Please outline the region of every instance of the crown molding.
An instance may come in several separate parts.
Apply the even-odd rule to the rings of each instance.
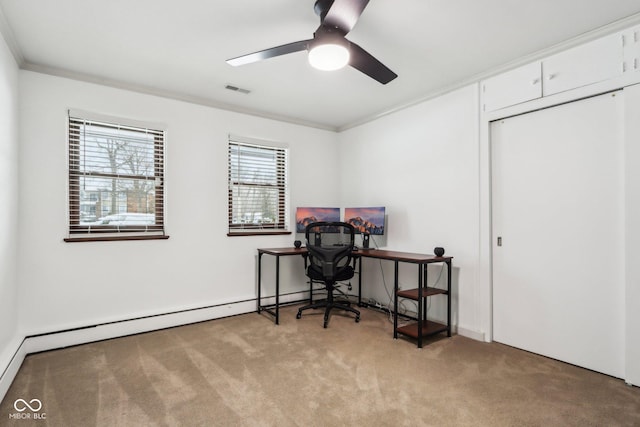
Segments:
[[[518,67],[613,33],[627,29],[640,23],[640,13],[619,20],[589,31],[557,44],[519,58],[434,91],[425,94],[415,99],[392,107],[380,112],[340,126],[334,126],[283,115],[271,113],[267,111],[245,108],[211,99],[185,94],[137,84],[114,80],[34,63],[26,61],[5,18],[0,7],[0,30],[16,61],[21,69],[131,91],[190,103],[287,123],[339,133],[376,120],[450,93],[457,90]]]
[[[336,131],[339,133],[376,120],[433,99],[437,98],[446,94],[470,85],[478,83],[483,80],[503,73],[510,70],[550,56],[569,49],[611,34],[628,29],[636,25],[640,24],[640,12],[589,31],[549,47],[521,57],[517,59],[493,68],[432,92],[426,94],[409,102],[397,105],[389,109],[354,122],[338,127]]]
[[[154,87],[120,81],[45,65],[24,61],[20,68],[24,70],[105,86],[180,101],[253,116],[308,127],[335,132],[337,131],[337,127],[278,114],[271,113],[266,111],[244,108],[231,104],[220,102],[212,99],[179,93]]]

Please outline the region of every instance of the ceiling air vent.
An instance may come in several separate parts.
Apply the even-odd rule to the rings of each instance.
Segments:
[[[245,94],[249,94],[250,92],[250,90],[241,88],[228,84],[225,87],[226,89],[237,92]]]

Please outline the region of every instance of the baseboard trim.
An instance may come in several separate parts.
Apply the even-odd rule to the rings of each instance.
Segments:
[[[248,300],[173,312],[152,315],[143,317],[100,324],[67,330],[35,335],[26,337],[24,345],[28,354],[92,342],[121,337],[184,325],[256,311],[256,301]]]
[[[455,328],[457,329],[457,334],[472,339],[479,341],[486,342],[486,336],[484,332],[472,330],[464,328],[459,327]]]
[[[14,341],[16,348],[12,356],[8,356],[7,367],[2,371],[3,366],[0,366],[0,372],[4,372],[0,377],[0,401],[5,396],[27,355],[29,354],[109,339],[121,337],[184,325],[236,315],[256,312],[256,299],[247,300],[184,310],[110,322],[82,327],[27,336]]]
[[[282,305],[295,303],[302,302],[308,302],[309,296],[309,291],[302,291],[298,292],[294,292],[286,294],[281,294],[279,298],[279,304]],[[270,297],[265,297],[261,298],[261,306],[275,305],[275,297],[274,296]]]
[[[147,316],[110,322],[82,327],[27,336],[21,339],[14,340],[15,352],[8,359],[7,365],[0,377],[0,401],[4,398],[20,367],[28,354],[51,350],[142,333],[247,313],[256,312],[256,299],[246,300]],[[280,304],[293,303],[308,300],[309,291],[304,291],[280,295]],[[452,325],[452,332],[479,341],[485,341],[485,333],[463,328]],[[267,297],[262,299],[262,305],[275,304],[275,297]]]
[[[18,372],[27,354],[24,345],[24,340],[17,339],[12,343],[15,349],[12,354],[5,363],[7,364],[0,376],[0,401],[2,401]]]

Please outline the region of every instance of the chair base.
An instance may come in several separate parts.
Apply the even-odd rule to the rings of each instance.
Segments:
[[[302,311],[309,309],[325,308],[324,318],[324,322],[323,327],[327,329],[330,313],[333,308],[338,309],[354,313],[356,315],[355,320],[356,323],[360,321],[360,312],[350,306],[350,302],[346,301],[338,300],[334,300],[330,297],[329,299],[321,301],[301,307],[298,311],[296,318],[300,319],[302,315]]]

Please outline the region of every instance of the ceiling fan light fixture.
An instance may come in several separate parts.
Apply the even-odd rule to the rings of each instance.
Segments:
[[[308,62],[315,68],[322,70],[336,70],[348,65],[377,81],[382,84],[386,84],[395,79],[397,75],[368,52],[355,43],[351,43],[346,37],[354,27],[370,0],[315,0],[314,9],[320,20],[320,25],[313,34],[313,38],[285,44],[229,59],[225,62],[233,66],[243,65],[298,52],[307,51]]]
[[[327,71],[333,71],[342,68],[348,64],[350,58],[349,49],[344,44],[332,43],[325,43],[321,44],[317,44],[309,50],[308,59],[309,63],[316,69]]]

